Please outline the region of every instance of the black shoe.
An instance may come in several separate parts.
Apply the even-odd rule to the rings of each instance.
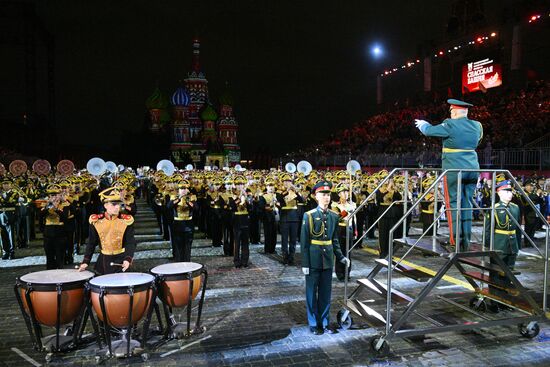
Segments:
[[[288,264],[291,265],[295,265],[295,263],[294,259],[290,258],[288,261]]]
[[[325,332],[329,334],[337,334],[338,332],[335,328],[329,327],[325,327],[324,329],[324,333]]]
[[[284,265],[287,265],[289,261],[288,256],[284,255],[283,255],[283,261],[282,261]]]
[[[235,264],[235,268],[240,268],[243,266],[240,264]]]
[[[2,257],[2,260],[8,260],[9,258],[9,254],[5,253]]]
[[[314,334],[315,335],[322,335],[324,332],[322,328],[312,327],[310,327],[310,332]]]
[[[9,255],[8,259],[11,260],[15,259],[15,254],[13,253]]]
[[[244,264],[243,266],[244,268],[248,268],[249,266],[248,262],[247,264]]]

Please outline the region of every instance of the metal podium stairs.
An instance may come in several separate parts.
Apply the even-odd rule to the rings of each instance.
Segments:
[[[531,290],[526,289],[516,277],[519,273],[508,267],[501,258],[498,251],[492,250],[492,243],[485,245],[491,239],[486,239],[481,243],[472,243],[467,251],[461,252],[457,249],[448,245],[448,238],[434,236],[426,236],[431,227],[419,237],[401,237],[393,239],[393,233],[406,219],[427,193],[429,188],[409,209],[405,208],[403,217],[395,225],[390,232],[389,257],[384,259],[375,259],[373,268],[365,278],[357,279],[355,288],[347,294],[348,279],[346,275],[344,306],[338,313],[337,319],[342,328],[347,329],[353,325],[352,313],[361,317],[367,324],[381,330],[380,335],[371,340],[371,345],[375,353],[380,356],[387,355],[390,351],[388,342],[395,337],[406,337],[436,333],[506,325],[517,325],[521,335],[530,338],[535,337],[539,332],[538,322],[546,320],[546,281],[548,269],[548,229],[545,250],[545,278],[542,304],[535,301],[534,294]],[[439,294],[434,296],[431,292],[451,269],[455,269],[474,290],[469,303],[460,302]],[[460,319],[447,323],[429,314],[431,301],[439,300],[451,305],[461,312]],[[430,263],[439,270],[434,273],[407,265],[402,262],[413,251],[431,256]],[[408,295],[395,288],[392,281],[393,276],[411,278],[420,285],[415,295]],[[496,313],[484,312],[499,306],[508,312]],[[351,247],[349,237],[346,247],[347,256],[361,239]],[[438,176],[431,188],[435,187],[445,174],[446,170]],[[429,322],[418,327],[417,319]],[[375,299],[386,301],[384,309]],[[376,277],[384,270],[384,280]],[[392,171],[388,177],[398,170],[403,170],[397,169]]]

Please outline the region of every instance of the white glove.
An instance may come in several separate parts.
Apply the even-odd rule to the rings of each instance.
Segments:
[[[341,259],[340,262],[344,264],[348,267],[350,267],[351,263],[349,259],[345,257]]]
[[[311,270],[307,267],[303,267],[302,270],[302,271],[304,274],[305,275],[309,275],[309,270]]]
[[[430,125],[427,121],[418,119],[415,119],[415,125],[417,128],[423,132],[424,127],[428,125]]]

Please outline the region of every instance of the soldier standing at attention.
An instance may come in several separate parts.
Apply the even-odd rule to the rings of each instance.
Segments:
[[[311,332],[316,335],[320,335],[325,332],[334,333],[334,331],[328,328],[329,320],[334,259],[349,266],[350,262],[342,253],[338,237],[338,215],[329,209],[332,184],[327,181],[321,181],[312,188],[319,207],[305,213],[303,217],[301,234],[302,270],[306,277],[306,304],[308,323]]]
[[[505,264],[512,270],[514,270],[517,255],[521,246],[521,230],[515,223],[521,223],[521,219],[519,206],[511,202],[513,195],[512,187],[510,181],[506,180],[497,184],[496,191],[500,199],[498,203],[495,204],[494,213],[495,220],[493,244],[493,250],[499,251],[499,255]],[[509,279],[495,271],[490,271],[490,277],[492,282],[506,286],[511,283]],[[489,244],[491,225],[491,212],[486,213],[485,232],[486,247],[489,248]],[[491,301],[488,308],[493,312],[498,312],[501,307],[497,302]],[[498,288],[490,285],[489,288],[493,294],[506,293]],[[511,215],[515,220],[511,219]],[[493,264],[493,259],[490,260]]]
[[[417,119],[415,125],[425,136],[443,138],[442,165],[443,170],[450,169],[472,169],[479,170],[479,165],[476,149],[483,135],[483,128],[480,122],[468,119],[468,108],[474,105],[455,99],[450,99],[446,101],[450,106],[451,119],[446,119],[439,125],[432,125],[426,121]],[[458,172],[448,172],[443,180],[446,211],[449,222],[450,244],[460,246],[460,251],[468,251],[472,228],[472,206],[471,202],[480,172],[464,171],[461,176],[461,201],[457,207]],[[461,210],[460,216],[461,222],[459,244],[455,244],[455,236],[458,229],[457,216],[457,209],[466,208],[470,210]]]

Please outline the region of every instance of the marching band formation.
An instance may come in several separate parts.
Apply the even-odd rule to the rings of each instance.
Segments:
[[[433,183],[434,175],[410,172],[407,190],[404,190],[404,174],[399,175],[386,182],[352,221],[345,220],[363,200],[371,194],[388,172],[384,170],[371,174],[367,173],[342,171],[314,171],[307,163],[296,168],[292,163],[287,164],[285,171],[232,169],[216,171],[178,170],[169,162],[158,170],[139,168],[136,173],[130,168],[115,172],[104,169],[100,174],[95,166],[78,171],[72,166],[57,165],[56,170],[28,170],[20,165],[10,165],[10,171],[3,173],[0,196],[0,225],[3,259],[14,259],[16,248],[26,247],[36,236],[37,231],[42,232],[48,269],[60,268],[73,262],[73,255],[81,253],[97,221],[105,217],[105,201],[120,203],[118,216],[129,218],[138,211],[135,200],[136,196],[144,198],[156,214],[159,232],[166,240],[171,240],[173,257],[177,261],[190,261],[193,237],[196,230],[205,234],[214,247],[220,247],[224,256],[232,256],[235,267],[249,267],[249,245],[263,242],[265,253],[275,254],[278,232],[281,237],[281,261],[285,264],[294,265],[296,247],[304,213],[318,207],[312,189],[320,180],[332,181],[330,209],[340,217],[338,234],[343,244],[348,230],[353,238],[362,238],[365,230],[370,229],[365,238],[376,238],[371,224],[381,217],[377,225],[381,259],[387,255],[388,233],[403,213],[403,192],[410,203]],[[434,210],[441,211],[443,202],[433,203],[434,193],[427,195],[417,216],[425,230],[432,224]],[[540,205],[544,214],[548,196],[543,182],[527,181],[524,186],[534,203]],[[518,194],[511,200],[517,204],[525,221],[527,234],[533,233],[537,228],[537,220]],[[490,194],[487,183],[481,180],[474,196],[481,206],[489,206],[485,199]],[[335,271],[339,279],[344,279],[344,268],[338,263]],[[436,197],[443,199],[441,191]]]

